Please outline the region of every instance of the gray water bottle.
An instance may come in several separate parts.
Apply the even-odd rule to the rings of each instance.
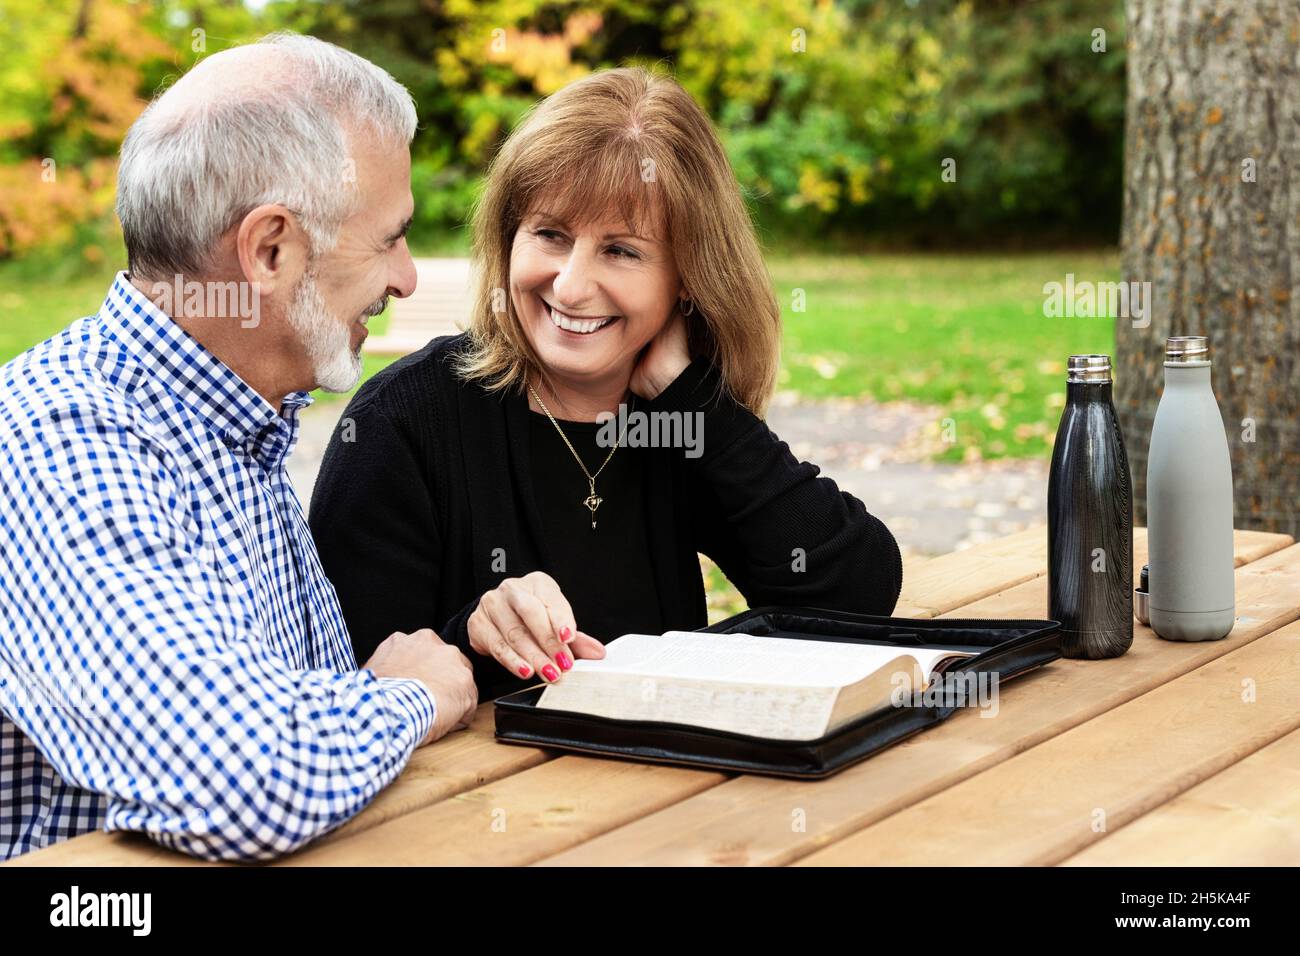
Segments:
[[[1165,387],[1156,412],[1151,435],[1146,486],[1149,553],[1149,624],[1158,636],[1170,640],[1195,641],[1223,639],[1232,629],[1235,616],[1233,536],[1233,494],[1230,456],[1222,419],[1211,385],[1211,368],[1207,340],[1204,336],[1170,337],[1166,344]]]

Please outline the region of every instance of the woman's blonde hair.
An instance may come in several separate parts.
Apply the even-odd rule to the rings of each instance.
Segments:
[[[507,291],[511,248],[521,220],[541,207],[564,223],[585,222],[614,211],[635,231],[649,225],[667,240],[694,312],[686,318],[691,356],[705,355],[720,369],[722,385],[740,403],[761,417],[774,388],[780,348],[780,311],[734,173],[706,114],[673,78],[639,67],[604,70],[569,84],[532,108],[505,142],[490,167],[471,222],[477,276],[468,347],[457,358],[458,373],[492,390],[522,387],[545,372],[527,339]]]

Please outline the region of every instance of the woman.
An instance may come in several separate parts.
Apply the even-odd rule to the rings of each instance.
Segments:
[[[708,621],[697,551],[712,557],[751,605],[784,604],[889,614],[902,584],[899,550],[887,528],[810,464],[799,462],[761,420],[778,364],[780,312],[734,175],[707,117],[674,80],[637,68],[604,71],[575,82],[543,101],[510,136],[492,165],[472,225],[478,285],[469,332],[439,339],[373,377],[353,399],[323,461],[311,506],[311,525],[325,569],[336,587],[359,661],[392,632],[431,627],[470,657],[482,696],[496,696],[535,682],[560,680],[575,658],[603,658],[603,642],[627,633],[702,628]]]

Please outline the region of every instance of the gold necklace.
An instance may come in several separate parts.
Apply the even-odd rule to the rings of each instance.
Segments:
[[[586,477],[589,485],[589,494],[580,502],[590,510],[592,531],[596,530],[596,510],[604,500],[596,494],[595,481],[618,449],[626,434],[627,420],[625,420],[623,431],[603,463],[594,474],[590,473],[563,430],[530,383],[527,389],[556,429]]]

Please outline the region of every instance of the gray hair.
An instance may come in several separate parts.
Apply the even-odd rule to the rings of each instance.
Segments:
[[[121,151],[116,208],[122,227],[131,271],[151,277],[202,273],[209,265],[218,238],[260,204],[282,204],[294,213],[310,239],[312,259],[332,249],[341,224],[356,208],[355,168],[349,159],[345,122],[365,126],[383,142],[410,144],[418,121],[410,93],[379,67],[340,47],[309,36],[277,33],[235,50],[244,51],[222,68],[244,76],[187,100],[189,89],[202,83],[199,69],[232,53],[215,54],[148,106],[127,133]],[[240,71],[241,58],[263,53],[278,69],[263,82],[256,70]],[[187,88],[170,99],[187,101],[175,109],[167,94],[184,83]]]

